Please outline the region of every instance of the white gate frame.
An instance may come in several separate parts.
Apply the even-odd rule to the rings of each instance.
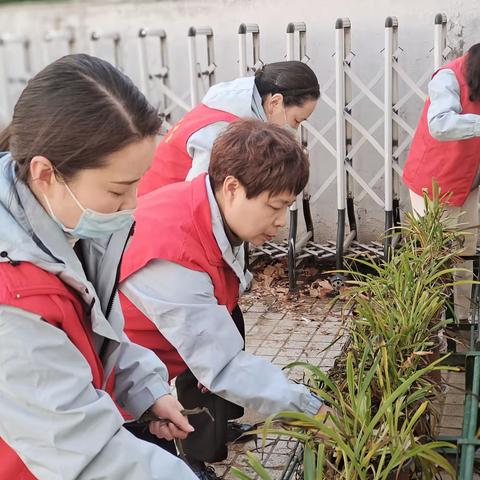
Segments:
[[[263,62],[260,57],[260,30],[258,24],[251,24],[241,23],[238,29],[239,62],[239,73],[240,77],[246,76],[251,73],[255,73],[255,71],[263,66]],[[252,59],[253,61],[251,65],[248,64],[247,55],[247,35],[251,34],[252,40]]]
[[[432,71],[425,72],[418,81],[413,80],[402,68],[399,63],[401,49],[398,44],[398,21],[396,17],[387,17],[385,24],[384,73],[384,149],[385,231],[390,233],[385,236],[384,251],[385,257],[389,255],[390,248],[398,242],[399,236],[394,236],[395,228],[399,223],[399,194],[402,170],[399,164],[399,158],[401,154],[409,145],[415,129],[399,116],[399,110],[413,95],[417,95],[423,103],[428,95],[420,88],[431,77]],[[447,18],[445,14],[436,14],[434,21],[433,71],[437,70],[445,60],[450,50],[447,46]],[[410,89],[402,98],[399,98],[399,80],[403,80]],[[399,131],[400,127],[408,134],[403,142],[399,144]]]
[[[399,175],[393,170],[393,151],[394,145],[398,145],[398,139],[399,135],[397,123],[393,121],[393,107],[398,101],[398,76],[393,67],[393,63],[398,61],[398,21],[396,17],[387,17],[385,23],[384,76],[384,167],[385,208],[385,227],[384,254],[385,258],[389,258],[392,244],[393,227],[394,223],[393,219],[394,215],[393,207],[394,187],[394,177]],[[398,196],[398,190],[396,189],[396,193]]]
[[[306,233],[297,242],[298,212],[298,202],[296,198],[290,208],[290,219],[288,245],[288,255],[289,287],[291,291],[296,287],[296,271],[297,261],[296,254],[297,250],[301,250],[309,241],[313,240],[313,221],[311,217],[310,206],[310,195],[308,183],[302,193],[303,212],[306,226]],[[286,33],[286,61],[297,60],[307,63],[309,58],[306,52],[306,24],[303,22],[292,23],[287,24]],[[307,131],[304,126],[300,126],[300,141],[305,153],[309,158]],[[297,36],[298,47],[297,54],[295,52],[295,40]]]
[[[10,121],[11,113],[13,109],[10,96],[10,85],[17,83],[25,85],[32,74],[31,40],[28,36],[21,34],[17,35],[8,33],[0,34],[0,83],[2,111],[2,123],[6,124]],[[21,44],[23,51],[23,59],[26,76],[9,76],[7,61],[7,56],[6,47],[13,44]]]
[[[351,68],[351,61],[354,56],[350,49],[350,22],[346,19],[337,19],[336,30],[336,78],[337,176],[337,195],[338,223],[336,251],[338,268],[342,268],[343,253],[355,239],[356,231],[351,180],[355,180],[362,189],[358,201],[368,195],[385,210],[385,229],[389,230],[399,222],[399,199],[400,179],[402,172],[398,161],[400,155],[408,146],[415,130],[398,113],[400,108],[414,95],[418,96],[422,102],[427,98],[421,87],[432,73],[427,71],[418,81],[412,79],[399,64],[398,60],[400,49],[398,45],[398,20],[394,17],[387,17],[385,24],[384,68],[375,74],[368,84],[364,83]],[[383,166],[368,182],[359,175],[352,163],[353,157],[366,141],[383,157]],[[384,114],[368,130],[351,114],[353,106],[365,96]],[[444,56],[446,49],[446,16],[437,14],[434,35],[434,54],[436,66]],[[370,89],[383,77],[384,85],[384,97],[382,102]],[[384,174],[384,199],[380,197],[372,188]],[[384,141],[382,146],[372,135],[384,123]],[[399,99],[399,83],[401,79],[410,90],[403,97]],[[384,246],[384,254],[387,255],[392,242],[392,236],[387,236]],[[347,210],[350,226],[350,233],[345,239],[345,214]],[[360,139],[352,146],[352,127],[360,133]],[[354,83],[361,92],[351,99],[351,88]],[[401,144],[399,139],[400,128],[408,134]]]
[[[43,37],[42,53],[43,57],[43,61],[44,65],[48,65],[50,63],[54,60],[50,55],[50,45],[55,42],[66,42],[68,47],[67,50],[69,54],[73,54],[75,51],[76,38],[74,29],[72,27],[62,31],[54,30],[50,30],[46,32]]]
[[[434,71],[438,70],[446,60],[451,50],[447,43],[447,18],[446,14],[442,13],[438,13],[435,17],[434,24],[434,52],[433,56],[434,60]]]
[[[337,229],[336,252],[336,269],[343,269],[344,252],[349,249],[350,245],[357,235],[357,230],[355,216],[353,208],[353,187],[351,178],[353,171],[351,151],[352,147],[352,80],[346,73],[350,67],[353,56],[351,49],[351,23],[349,18],[338,18],[335,24],[335,44],[336,100],[335,104],[336,118],[336,149],[337,171]],[[347,215],[349,222],[350,230],[349,234],[345,239],[345,230]]]
[[[199,94],[199,83],[203,84],[202,80],[206,76],[208,87],[211,87],[215,82],[215,75],[216,65],[214,59],[214,36],[213,29],[208,26],[203,27],[190,27],[188,31],[188,53],[190,69],[190,99],[192,108],[196,106],[200,101]],[[207,65],[204,71],[197,60],[197,45],[196,41],[198,36],[205,36],[207,43]]]
[[[90,36],[90,53],[94,56],[98,56],[96,52],[97,50],[96,46],[98,41],[104,40],[112,42],[113,50],[114,66],[122,71],[124,70],[123,57],[123,50],[122,37],[120,33],[115,31],[107,32],[93,31]]]
[[[160,114],[167,128],[171,128],[170,117],[171,113],[175,108],[179,107],[185,112],[190,111],[190,106],[187,102],[189,91],[180,96],[170,89],[167,38],[165,30],[160,28],[155,29],[141,28],[138,33],[139,62],[140,74],[140,88],[147,98],[152,102],[153,92],[154,88],[158,88],[162,97],[158,106]],[[160,61],[160,67],[157,72],[151,72],[149,65],[149,51],[147,43],[147,38],[154,38],[158,40],[159,44],[158,57]]]

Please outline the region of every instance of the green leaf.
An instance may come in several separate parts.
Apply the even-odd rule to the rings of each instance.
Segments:
[[[307,442],[304,446],[304,456],[303,460],[304,474],[304,480],[315,480],[315,455],[310,443],[311,442]]]
[[[263,480],[272,480],[272,479],[265,468],[263,467],[259,461],[250,451],[246,453],[249,463],[254,470],[260,477]]]
[[[322,442],[318,446],[317,455],[315,480],[324,480],[325,457],[325,446]]]

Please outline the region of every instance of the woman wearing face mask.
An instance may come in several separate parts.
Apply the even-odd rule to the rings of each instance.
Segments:
[[[132,229],[132,212],[136,205],[136,189],[140,178],[150,165],[155,147],[155,136],[160,126],[157,113],[128,78],[105,61],[86,55],[69,55],[51,64],[30,80],[15,106],[12,123],[2,136],[0,167],[0,480],[23,479],[196,479],[185,463],[154,445],[140,441],[123,427],[124,419],[117,405],[135,419],[149,409],[170,422],[150,424],[151,433],[167,439],[184,437],[193,429],[179,411],[183,408],[170,394],[165,366],[150,351],[130,342],[123,332],[123,318],[116,293],[119,261]]]
[[[257,71],[254,77],[245,77],[212,86],[198,106],[184,116],[165,136],[157,147],[153,165],[140,182],[138,194],[142,195],[165,185],[195,178],[199,174],[208,170],[211,151],[214,141],[229,123],[239,118],[252,118],[280,125],[295,133],[301,122],[309,118],[315,108],[320,92],[319,84],[316,75],[310,67],[300,61],[283,61],[266,65]]]

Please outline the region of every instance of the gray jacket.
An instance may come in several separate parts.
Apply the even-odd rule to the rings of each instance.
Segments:
[[[188,269],[180,265],[164,260],[155,260],[122,282],[120,289],[138,309],[154,323],[165,338],[174,346],[198,380],[212,392],[237,404],[267,415],[283,410],[303,411],[313,415],[318,412],[322,402],[304,386],[290,382],[280,368],[267,360],[242,350],[244,343],[226,307],[217,303],[211,278],[207,273]],[[244,273],[243,245],[233,250],[225,233],[220,211],[211,188],[208,176],[206,182],[211,212],[213,233],[225,261],[239,278],[241,290],[250,282]]]
[[[91,367],[62,330],[53,326],[37,315],[11,306],[0,305],[0,437],[14,449],[36,478],[48,480],[73,479],[83,480],[120,479],[190,480],[196,478],[183,462],[155,446],[137,439],[122,427],[124,421],[111,397],[102,390],[93,388]],[[97,352],[103,344],[101,359],[107,378],[114,368],[116,375],[115,393],[118,403],[135,417],[139,416],[161,396],[170,393],[165,365],[150,351],[130,342],[123,332],[123,317],[117,296],[112,297],[118,263],[129,234],[129,228],[101,241],[81,241],[86,273],[63,232],[44,210],[24,183],[15,181],[14,165],[7,154],[0,159],[0,251],[6,251],[11,260],[30,262],[46,271],[54,273],[92,307],[90,318]],[[109,316],[105,317],[107,304],[111,304]]]
[[[201,102],[209,107],[228,112],[242,118],[255,118],[263,121],[267,121],[262,105],[262,101],[254,82],[254,77],[244,77],[227,82],[223,82],[215,85],[210,88]],[[208,171],[211,150],[215,140],[229,123],[221,121],[206,126],[191,135],[187,143],[187,151],[192,159],[192,166],[187,175],[186,180],[191,180],[201,173]]]

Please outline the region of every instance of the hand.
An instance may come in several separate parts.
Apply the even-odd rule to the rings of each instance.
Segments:
[[[194,428],[190,424],[185,416],[181,414],[183,408],[176,398],[171,395],[165,395],[156,400],[150,410],[161,419],[170,420],[170,423],[152,422],[149,425],[150,432],[160,438],[163,438],[167,440],[173,440],[174,438],[185,439],[189,433],[193,432]]]
[[[331,429],[335,428],[335,424],[333,420],[336,416],[334,410],[325,404],[322,404],[320,408],[315,416],[316,420],[322,420],[325,426]],[[327,435],[325,435],[319,432],[317,435],[320,438],[327,439]]]
[[[326,422],[330,418],[335,415],[334,414],[334,410],[326,405],[327,404],[323,403],[322,404],[320,408],[315,416],[318,419],[325,419]]]

